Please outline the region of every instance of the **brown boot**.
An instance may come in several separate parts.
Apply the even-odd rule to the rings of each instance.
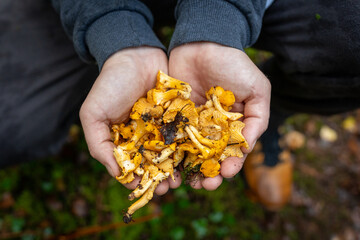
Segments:
[[[249,186],[248,194],[250,198],[262,204],[266,209],[274,211],[280,209],[289,201],[292,190],[292,177],[293,169],[290,152],[288,151],[282,151],[279,155],[279,162],[274,166],[270,167],[263,164],[265,156],[262,150],[261,143],[257,143],[252,153],[249,154],[244,164],[244,171],[246,180]]]

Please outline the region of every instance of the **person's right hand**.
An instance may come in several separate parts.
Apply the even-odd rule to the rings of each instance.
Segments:
[[[80,118],[89,150],[92,156],[104,165],[113,177],[120,175],[119,167],[113,155],[113,150],[115,146],[111,140],[109,125],[116,123],[120,123],[127,120],[131,109],[134,104],[139,98],[144,96],[146,92],[155,86],[157,70],[161,70],[167,74],[168,68],[168,60],[166,55],[161,49],[150,47],[138,47],[125,49],[113,54],[105,63],[89,94],[83,104],[80,111]],[[171,179],[164,181],[157,187],[156,192],[159,195],[166,193],[170,187],[174,188],[179,186],[181,182],[180,174],[175,172],[176,182]],[[124,186],[133,190],[139,182],[139,177],[131,183]]]

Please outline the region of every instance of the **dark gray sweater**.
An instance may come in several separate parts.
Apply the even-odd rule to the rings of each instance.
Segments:
[[[152,13],[141,0],[52,0],[54,7],[60,15],[66,33],[72,38],[75,49],[83,60],[89,62],[97,62],[100,69],[108,57],[120,50],[128,47],[147,46],[157,47],[166,50],[152,30],[153,20]],[[262,19],[265,9],[266,0],[179,0],[175,10],[175,16],[177,20],[175,31],[170,44],[169,51],[177,46],[191,42],[209,41],[243,50],[243,48],[251,45],[256,41],[260,32]]]

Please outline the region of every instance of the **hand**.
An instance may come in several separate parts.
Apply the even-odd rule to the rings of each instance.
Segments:
[[[221,164],[221,174],[213,178],[206,178],[199,181],[194,181],[192,186],[198,189],[202,187],[208,190],[215,190],[222,182],[222,177],[229,178],[237,174],[240,170],[247,155],[255,145],[256,141],[267,128],[269,115],[271,86],[268,80],[262,73],[253,63],[244,52],[236,49],[220,45],[215,43],[200,42],[183,45],[175,48],[171,51],[169,63],[169,72],[170,76],[187,82],[191,85],[193,90],[191,96],[192,100],[197,104],[202,104],[206,102],[205,92],[214,86],[218,85],[222,87],[226,90],[230,90],[235,94],[236,102],[233,107],[233,111],[244,113],[244,122],[246,125],[243,130],[243,134],[249,144],[250,150],[242,149],[245,154],[243,158],[230,157]]]
[[[119,123],[127,120],[131,109],[134,103],[155,85],[157,71],[160,70],[167,72],[168,68],[167,64],[168,60],[166,55],[161,49],[150,47],[141,47],[137,48],[130,48],[119,51],[110,57],[105,63],[89,94],[83,104],[80,111],[80,118],[89,150],[91,155],[105,166],[110,174],[114,177],[120,175],[119,168],[113,155],[113,150],[115,146],[111,140],[109,126],[113,123]],[[164,181],[157,187],[156,192],[159,195],[166,193],[169,187],[178,187],[182,181],[178,172],[175,184],[171,179],[168,181]],[[139,178],[126,185],[127,188],[134,189],[139,182]]]

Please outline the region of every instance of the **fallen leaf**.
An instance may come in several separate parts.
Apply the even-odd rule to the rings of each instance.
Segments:
[[[356,137],[352,137],[348,140],[347,145],[351,153],[355,155],[357,159],[360,159],[360,145]]]
[[[303,147],[305,143],[305,138],[304,134],[303,134],[295,130],[288,133],[284,136],[284,140],[287,147],[291,150],[295,150]]]
[[[6,192],[2,194],[2,197],[0,203],[0,209],[6,209],[12,207],[14,203],[14,200],[10,192]]]
[[[325,125],[320,129],[320,137],[323,141],[328,142],[335,142],[337,140],[338,136],[336,132],[336,131],[329,127]]]
[[[355,133],[357,130],[356,119],[352,116],[350,116],[346,118],[342,123],[342,128],[351,133]]]
[[[88,207],[86,201],[82,198],[79,198],[75,199],[72,205],[72,211],[74,214],[75,215],[79,217],[86,217],[88,214]]]
[[[314,168],[310,166],[303,163],[298,163],[298,167],[301,172],[307,175],[312,177],[319,178],[321,176],[319,172]]]

